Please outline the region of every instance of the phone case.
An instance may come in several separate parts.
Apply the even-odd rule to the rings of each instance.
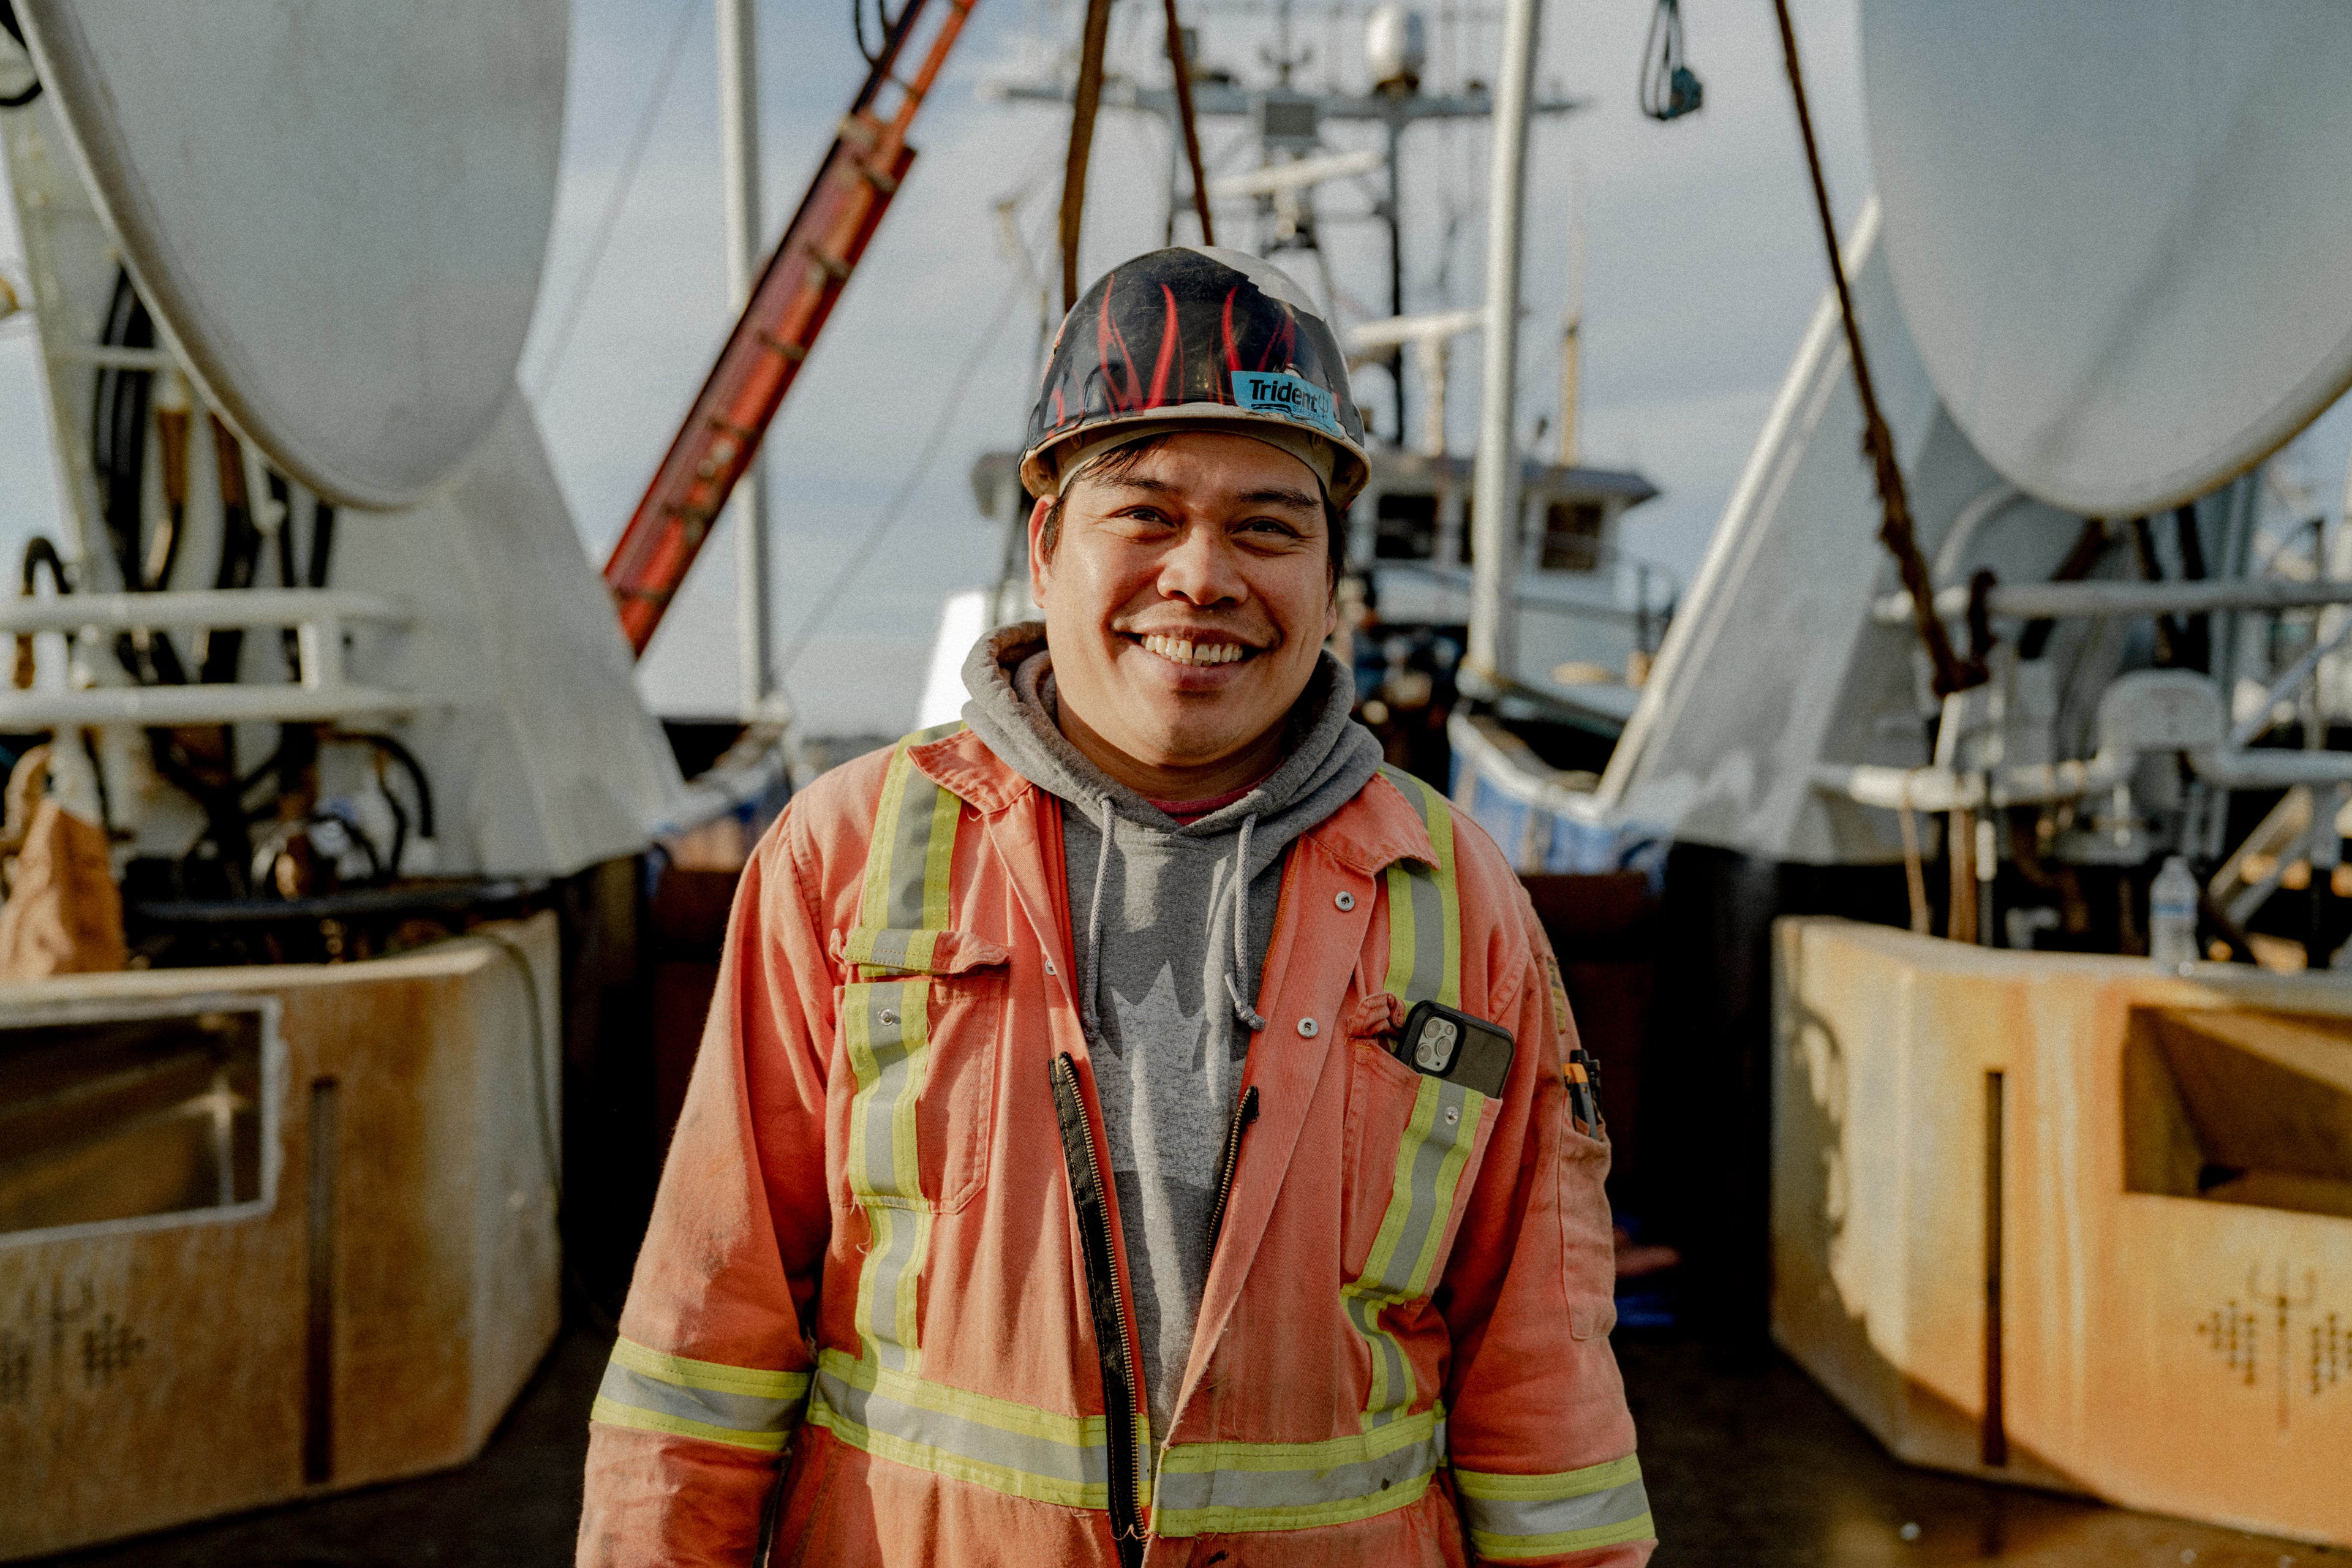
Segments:
[[[1516,1045],[1512,1034],[1497,1026],[1432,1001],[1414,1005],[1391,1051],[1404,1064],[1425,1075],[1441,1078],[1490,1097],[1500,1097],[1507,1081]]]

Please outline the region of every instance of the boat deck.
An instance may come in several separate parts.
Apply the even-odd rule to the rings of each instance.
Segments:
[[[1784,1358],[1772,1353],[1737,1358],[1690,1339],[1620,1332],[1618,1348],[1641,1433],[1643,1465],[1664,1542],[1657,1562],[1678,1568],[1934,1568],[1988,1563],[2019,1568],[2303,1568],[2352,1560],[2352,1553],[2197,1525],[1901,1467]],[[606,1336],[577,1324],[566,1331],[482,1458],[463,1470],[49,1560],[88,1568],[411,1568],[416,1564],[488,1568],[569,1563],[577,1518],[587,1411],[603,1369]]]

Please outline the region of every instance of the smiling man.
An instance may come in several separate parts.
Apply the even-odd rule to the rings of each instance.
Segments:
[[[1099,281],[1062,325],[1024,452],[1033,590],[1046,616],[985,637],[968,662],[966,721],[836,770],[797,798],[746,868],[709,1028],[595,1415],[579,1559],[586,1564],[752,1562],[834,1564],[1400,1565],[1642,1563],[1654,1534],[1612,1352],[1606,1145],[1551,953],[1500,853],[1427,784],[1385,768],[1330,656],[1343,511],[1366,479],[1362,437],[1334,337],[1288,277],[1236,251],[1174,248],[1144,255]]]

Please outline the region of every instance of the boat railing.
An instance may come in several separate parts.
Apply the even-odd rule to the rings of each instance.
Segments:
[[[84,684],[0,690],[0,731],[18,732],[118,724],[152,726],[253,722],[326,722],[400,714],[428,705],[415,695],[351,682],[345,665],[345,627],[360,624],[401,628],[412,624],[415,612],[402,601],[381,595],[341,589],[282,588],[84,594],[0,599],[0,632],[24,639],[43,632],[81,636],[183,631],[200,633],[275,627],[294,633],[295,679],[280,682],[203,683],[157,686]],[[102,676],[110,662],[92,658],[86,667],[91,676]]]

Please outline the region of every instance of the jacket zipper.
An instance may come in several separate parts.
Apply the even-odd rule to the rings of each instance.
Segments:
[[[1259,1091],[1254,1084],[1244,1090],[1229,1129],[1220,1163],[1220,1175],[1209,1227],[1210,1254],[1213,1258],[1234,1179],[1243,1134],[1258,1116]]]
[[[1109,1449],[1108,1510],[1116,1545],[1124,1568],[1138,1568],[1145,1535],[1139,1503],[1143,1489],[1142,1458],[1136,1437],[1135,1415],[1141,1396],[1125,1300],[1111,1247],[1110,1195],[1080,1093],[1075,1060],[1063,1052],[1052,1063],[1052,1081],[1087,1277],[1091,1311],[1101,1357]]]

